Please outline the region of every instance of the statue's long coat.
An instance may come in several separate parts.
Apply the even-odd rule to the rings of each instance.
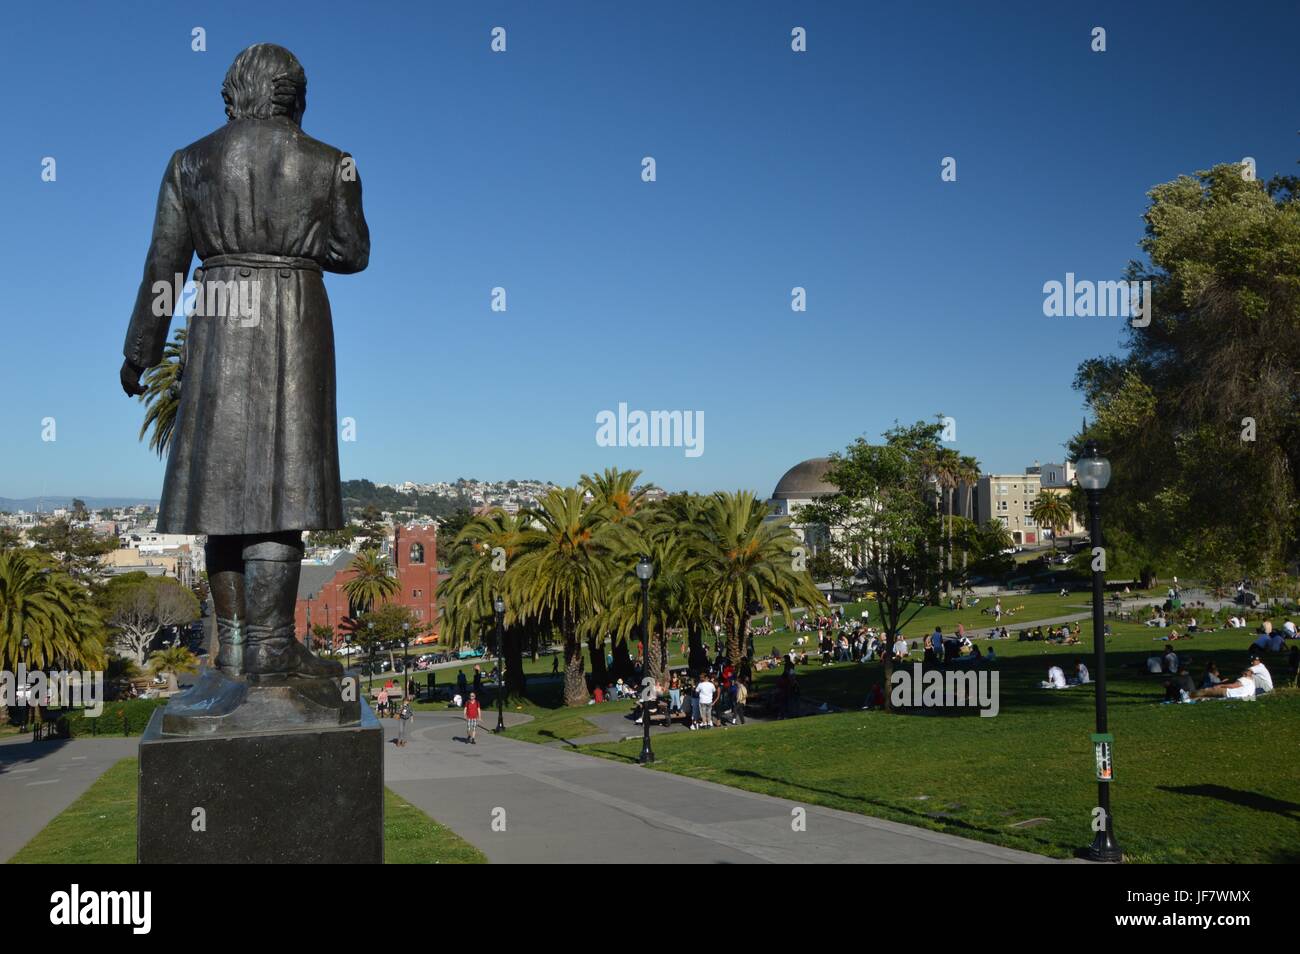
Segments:
[[[194,271],[198,283],[242,282],[248,306],[256,289],[256,320],[248,307],[231,317],[190,315],[181,396],[162,495],[158,531],[179,533],[246,534],[343,526],[338,464],[334,342],[330,306],[319,270],[351,274],[367,267],[370,239],[362,208],[360,183],[350,156],[309,137],[290,118],[238,119],[173,155],[161,185],[151,245],[123,353],[138,368],[160,363],[172,312],[155,317],[156,285],[186,274],[195,251],[203,263],[218,255],[237,258]]]

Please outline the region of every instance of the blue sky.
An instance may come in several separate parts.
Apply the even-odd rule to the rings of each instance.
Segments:
[[[234,54],[254,41],[280,42],[297,53],[309,76],[306,132],[356,155],[372,237],[371,267],[361,275],[327,277],[336,326],[340,414],[357,420],[357,441],[341,446],[342,476],[379,480],[532,477],[565,482],[606,466],[634,467],[667,489],[753,488],[765,494],[791,464],[940,411],[957,419],[957,446],[999,472],[1059,457],[1084,412],[1070,381],[1080,360],[1118,347],[1120,319],[1044,317],[1042,283],[1072,273],[1097,280],[1118,278],[1140,239],[1146,190],[1179,174],[1253,155],[1261,177],[1296,171],[1298,119],[1278,107],[1293,98],[1298,6],[1098,3],[930,4],[671,2],[648,3],[27,3],[9,8],[0,49],[6,147],[0,151],[4,372],[0,382],[0,494],[158,495],[164,466],[136,438],[143,407],[118,390],[121,345],[148,241],[157,186],[169,154],[224,122],[219,84]],[[618,407],[703,411],[706,449],[597,447],[595,415]],[[491,27],[507,28],[507,53],[489,51]],[[808,53],[790,51],[791,27],[807,28]],[[489,310],[492,287],[507,288],[508,312]],[[790,289],[807,288],[808,312],[791,312]],[[957,182],[940,182],[942,157],[957,158]],[[1107,53],[1089,50],[1092,27],[1107,29]],[[641,158],[656,158],[658,182],[641,182]],[[43,156],[57,158],[57,182],[40,181]],[[190,50],[192,27],[206,29],[208,52]],[[56,419],[57,441],[40,440],[45,417]]]

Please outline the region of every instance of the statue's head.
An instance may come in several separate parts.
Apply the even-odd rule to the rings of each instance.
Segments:
[[[291,51],[274,44],[254,44],[238,54],[228,71],[222,86],[222,97],[226,105],[226,115],[231,120],[249,118],[266,119],[284,115],[300,125],[305,108],[306,78],[304,68]]]

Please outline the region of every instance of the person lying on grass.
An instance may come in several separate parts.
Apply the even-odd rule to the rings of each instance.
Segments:
[[[1218,698],[1251,699],[1255,697],[1257,688],[1254,676],[1250,669],[1245,669],[1237,679],[1230,682],[1223,682],[1213,687],[1199,690],[1194,694],[1194,698]]]

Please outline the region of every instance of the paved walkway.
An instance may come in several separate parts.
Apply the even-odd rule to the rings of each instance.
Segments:
[[[481,849],[492,862],[551,863],[631,862],[770,863],[1043,863],[1048,858],[859,815],[794,802],[564,750],[501,738],[480,729],[478,745],[465,744],[463,721],[451,715],[422,713],[407,747],[386,746],[386,782],[394,791]],[[806,812],[806,831],[794,831],[792,811],[800,807]],[[386,733],[394,736],[397,726],[385,719]]]
[[[6,861],[79,796],[112,765],[122,758],[135,756],[139,743],[139,738],[108,738],[45,741],[33,744],[28,735],[0,740],[0,862]]]

